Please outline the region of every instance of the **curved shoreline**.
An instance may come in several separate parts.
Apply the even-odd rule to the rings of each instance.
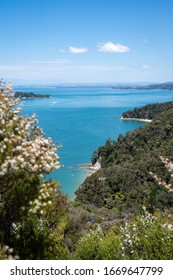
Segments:
[[[120,117],[121,120],[123,120],[136,121],[147,122],[151,123],[153,121],[148,119],[132,118],[128,118]]]

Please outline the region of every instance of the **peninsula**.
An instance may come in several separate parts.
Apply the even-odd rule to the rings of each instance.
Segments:
[[[114,211],[117,215],[114,219],[121,217],[129,217],[133,214],[140,212],[142,205],[146,205],[152,211],[159,209],[165,209],[165,211],[172,211],[173,203],[172,177],[169,170],[172,169],[172,164],[173,152],[172,148],[173,140],[173,102],[165,102],[167,103],[151,104],[123,113],[122,117],[135,119],[139,118],[152,120],[152,122],[133,131],[127,133],[125,136],[119,135],[116,141],[108,139],[105,145],[98,148],[92,155],[92,163],[94,167],[100,161],[100,168],[85,180],[81,185],[76,192],[76,201],[82,203],[89,205],[94,205],[98,209],[105,208]],[[171,168],[166,168],[168,164]]]
[[[173,101],[168,101],[170,102],[158,103],[150,104],[140,107],[136,108],[136,106],[133,110],[129,110],[125,112],[124,112],[120,118],[122,120],[128,120],[141,121],[150,122],[159,115],[169,109],[173,108]]]
[[[18,97],[22,99],[34,99],[47,98],[51,98],[51,95],[47,94],[38,94],[31,92],[22,92],[16,91],[15,93],[15,97]]]

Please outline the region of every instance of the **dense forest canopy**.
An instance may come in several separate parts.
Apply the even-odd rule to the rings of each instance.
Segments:
[[[117,141],[107,140],[106,145],[101,147],[96,151],[94,152],[92,160],[93,164],[101,158],[101,169],[86,179],[76,193],[76,200],[95,205],[98,207],[105,207],[109,209],[114,209],[118,214],[123,213],[132,213],[139,212],[144,203],[150,211],[154,211],[156,209],[166,209],[173,210],[173,193],[156,181],[153,174],[158,175],[168,184],[173,184],[173,179],[166,168],[164,163],[161,157],[173,162],[173,109],[169,109],[155,117],[152,123],[128,133],[124,136],[119,134]],[[161,104],[161,111],[164,106]],[[168,103],[169,107],[173,103]]]

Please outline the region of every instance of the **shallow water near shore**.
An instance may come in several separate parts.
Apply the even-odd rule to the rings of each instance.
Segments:
[[[65,166],[51,174],[52,178],[59,181],[62,186],[62,191],[67,194],[70,198],[74,198],[74,192],[84,180],[88,174],[87,168],[79,165],[91,162],[92,153],[100,146],[105,144],[108,138],[116,140],[117,136],[146,124],[144,122],[130,121],[126,121],[120,120],[121,115],[124,111],[150,103],[164,102],[173,100],[173,92],[160,90],[155,91],[121,90],[117,90],[109,88],[95,88],[83,87],[79,88],[61,87],[15,87],[15,90],[45,94],[49,94],[53,97],[49,99],[41,99],[25,100],[22,113],[31,115],[36,113],[40,126],[46,134],[46,137],[50,137],[61,146],[62,144],[62,149],[58,151],[61,164]]]

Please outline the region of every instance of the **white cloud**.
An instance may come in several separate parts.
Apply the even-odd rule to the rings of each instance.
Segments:
[[[74,54],[78,54],[87,52],[89,50],[86,48],[81,48],[83,47],[79,48],[71,46],[69,48],[69,52]]]
[[[98,52],[117,53],[123,53],[128,52],[130,51],[129,47],[122,45],[117,43],[115,44],[111,42],[106,42],[108,43],[102,43],[98,44],[97,48]]]

